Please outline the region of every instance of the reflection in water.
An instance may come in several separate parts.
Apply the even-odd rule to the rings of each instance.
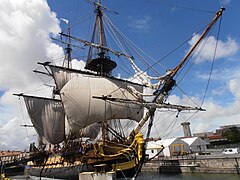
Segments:
[[[160,174],[156,172],[141,172],[139,175],[138,180],[217,180],[240,180],[240,174],[209,174],[193,173],[167,174]],[[10,176],[11,180],[39,180],[39,177],[18,176],[13,176],[15,177],[11,177]],[[53,180],[52,178],[43,178],[42,176],[41,180]],[[122,179],[118,179],[121,180],[125,180],[124,178]],[[57,179],[53,179],[55,180]],[[129,178],[128,180],[130,180]]]

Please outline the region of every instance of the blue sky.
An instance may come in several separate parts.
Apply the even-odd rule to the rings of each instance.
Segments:
[[[239,2],[235,1],[205,1],[199,0],[193,1],[189,0],[179,1],[140,0],[124,1],[115,1],[102,1],[107,7],[119,13],[118,15],[107,13],[115,24],[122,32],[142,49],[149,54],[155,59],[160,59],[173,49],[177,47],[178,44],[184,41],[209,22],[217,11],[224,5],[226,9],[223,16],[220,38],[224,43],[230,37],[239,42],[238,32],[240,31],[240,28],[236,26],[237,19],[240,15],[237,7],[239,7]],[[74,0],[69,3],[65,1],[60,1],[48,0],[49,5],[53,11],[57,13],[57,18],[68,18],[73,25],[72,30],[72,35],[79,36],[84,39],[89,39],[91,34],[90,27],[87,20],[93,21],[94,17],[92,12],[93,10],[93,6],[85,1],[81,0]],[[172,69],[181,59],[184,55],[189,45],[187,44],[170,56],[171,60],[166,59],[165,65]],[[218,69],[223,65],[224,67],[228,66],[237,65],[238,62],[232,60],[231,65],[224,61],[216,65]],[[60,24],[62,30],[66,30],[66,24],[62,22]],[[81,22],[79,24],[75,22]]]
[[[191,126],[193,132],[212,131],[222,125],[239,123],[240,115],[239,111],[240,105],[240,65],[239,56],[240,38],[239,34],[240,30],[239,20],[240,16],[240,1],[234,0],[165,0],[102,0],[103,4],[120,15],[106,13],[116,26],[132,41],[145,52],[156,60],[160,59],[175,48],[182,42],[189,38],[207,23],[223,5],[226,9],[223,15],[219,43],[220,50],[215,60],[211,83],[203,107],[207,109],[207,112],[199,114],[192,119]],[[23,92],[31,95],[40,89],[47,90],[42,84],[47,82],[32,73],[32,70],[38,68],[37,62],[56,59],[63,56],[63,49],[55,42],[51,40],[49,36],[55,36],[62,31],[66,31],[68,25],[59,19],[64,18],[70,20],[72,27],[72,35],[88,40],[91,34],[90,29],[94,18],[92,5],[84,0],[73,0],[69,1],[63,0],[0,0],[0,33],[1,37],[0,44],[0,52],[2,56],[0,70],[1,75],[0,80],[0,149],[22,149],[27,148],[28,144],[36,138],[35,130],[20,128],[20,124],[30,124],[23,102],[11,94]],[[208,46],[200,60],[196,63],[187,80],[180,83],[180,87],[193,99],[200,103],[204,93],[209,72],[209,52],[214,46]],[[192,39],[162,62],[167,68],[173,68],[181,60],[192,43]],[[183,104],[189,101],[177,88],[170,98],[176,104]],[[169,136],[182,135],[182,130],[176,125],[177,130]],[[73,53],[73,58],[80,60],[81,52]],[[159,69],[160,74],[164,73],[164,69]],[[183,119],[179,119],[176,124],[180,124]],[[23,139],[21,143],[17,143],[19,138]],[[48,92],[40,93],[47,96]],[[216,34],[217,25],[213,34]],[[213,44],[215,39],[210,39]],[[123,72],[119,72],[126,78]],[[166,127],[166,123],[160,127]],[[76,64],[82,63],[75,61]]]

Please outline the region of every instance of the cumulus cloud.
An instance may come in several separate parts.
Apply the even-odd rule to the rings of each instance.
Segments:
[[[153,136],[156,136],[164,138],[174,137],[179,136],[183,136],[183,132],[182,128],[180,124],[185,121],[190,121],[191,125],[192,133],[197,133],[202,132],[213,131],[223,125],[234,124],[239,124],[240,115],[239,111],[240,107],[240,103],[239,99],[240,95],[240,80],[239,72],[232,70],[232,73],[223,78],[225,84],[224,89],[225,93],[230,93],[233,98],[231,100],[228,104],[218,104],[218,102],[212,98],[206,99],[202,107],[207,110],[204,112],[199,112],[195,114],[188,112],[182,112],[178,115],[178,111],[172,111],[168,112],[160,111],[156,114],[155,119],[155,126],[152,131]],[[167,102],[171,104],[187,105],[195,107],[197,104],[201,104],[202,99],[196,96],[189,97],[185,96],[178,96],[174,94],[170,95]],[[222,98],[224,96],[221,94]],[[176,119],[176,114],[178,116]]]
[[[239,98],[240,96],[240,86],[239,79],[240,78],[236,77],[228,81],[227,91],[231,92],[231,93],[234,98],[232,102],[230,104],[226,105],[220,105],[216,102],[211,99],[205,101],[204,105],[203,103],[203,108],[205,108],[207,112],[199,113],[193,118],[192,123],[195,132],[201,132],[206,131],[213,130],[220,126],[221,125],[233,124],[237,124],[239,123],[240,113],[239,114],[240,104]]]
[[[57,19],[56,18],[56,14],[51,12],[46,1],[44,0],[31,1],[25,0],[19,1],[9,0],[4,0],[0,2],[1,8],[0,15],[0,33],[1,37],[0,42],[0,46],[3,64],[3,67],[0,68],[0,73],[4,75],[0,77],[0,88],[3,90],[10,88],[21,87],[25,87],[33,82],[32,74],[32,70],[36,65],[36,61],[43,61],[44,59],[53,58],[49,55],[60,51],[57,45],[53,45],[48,37],[49,37],[49,33],[58,33],[60,30]]]
[[[41,89],[39,84],[43,84],[41,80],[31,72],[37,67],[37,61],[46,61],[58,57],[63,57],[63,49],[50,41],[49,34],[56,34],[60,32],[59,21],[56,17],[56,14],[50,10],[46,0],[33,0],[35,1],[23,0],[19,1],[13,0],[0,0],[0,49],[1,53],[0,84],[0,90],[3,92],[0,98],[0,111],[1,115],[0,124],[1,125],[0,136],[1,141],[0,148],[14,149],[25,148],[29,143],[26,139],[26,133],[24,129],[19,126],[23,123],[23,113],[26,119],[25,123],[27,124],[31,122],[26,114],[26,110],[24,107],[22,112],[19,105],[18,98],[13,96],[12,93],[26,92],[37,88]],[[31,131],[31,136],[33,135],[34,131]],[[20,139],[22,143],[18,143]]]
[[[211,36],[206,39],[207,43],[205,44],[204,42],[199,46],[194,55],[197,56],[197,60],[196,61],[197,63],[201,63],[205,61],[212,61],[212,60],[214,53],[216,44],[216,40],[215,37]],[[228,37],[226,41],[219,40],[217,46],[216,59],[225,58],[234,55],[239,50],[239,46],[235,39],[233,39],[230,37]],[[198,34],[196,34],[189,42],[189,43],[191,46],[199,39],[200,35]],[[199,52],[200,51],[202,52]]]

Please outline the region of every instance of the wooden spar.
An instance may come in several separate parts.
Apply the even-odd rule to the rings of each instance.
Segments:
[[[69,35],[62,33],[58,33],[61,35],[72,38],[73,39],[86,45],[87,46],[93,46],[91,47],[102,49],[110,52],[116,55],[117,56],[122,56],[128,59],[130,59],[128,58],[134,59],[133,56],[130,56],[120,52],[112,50],[111,48],[104,46],[103,46],[99,44],[97,44],[84,40],[71,36],[67,36]]]
[[[194,44],[186,55],[176,68],[173,71],[168,79],[164,80],[164,84],[162,88],[161,89],[156,91],[156,95],[153,102],[157,102],[158,100],[158,103],[162,103],[164,99],[164,98],[172,88],[175,84],[175,80],[173,79],[174,77],[181,68],[183,65],[187,60],[192,53],[200,43],[207,34],[211,29],[214,24],[215,24],[218,19],[222,14],[222,12],[226,9],[222,7],[216,14],[214,18],[205,30],[201,35],[200,37],[195,44]]]
[[[71,68],[71,50],[72,52],[71,46],[70,31],[70,27],[69,23],[71,22],[68,22],[68,41],[66,51],[66,56],[67,64],[67,68]]]
[[[36,70],[33,70],[34,73],[43,74],[49,76],[53,76],[51,74],[44,72]]]
[[[201,41],[206,35],[210,30],[215,23],[222,14],[222,13],[225,9],[223,6],[216,14],[216,15],[212,21],[205,30],[200,37],[196,43],[194,44],[186,55],[177,67],[176,67],[171,75],[171,78],[173,78],[182,66],[186,61],[193,51],[194,51]]]
[[[158,104],[158,103],[139,102],[135,100],[125,99],[117,98],[113,98],[105,96],[97,97],[99,96],[92,96],[92,98],[99,99],[106,101],[106,100],[114,102],[127,103],[132,104],[136,104],[140,106],[142,105],[144,107],[149,109],[150,108],[167,109],[175,109],[179,111],[188,110],[188,111],[192,110],[205,111],[207,110],[201,108],[188,106],[177,105],[173,104],[165,103]]]
[[[86,71],[78,70],[79,69],[74,69],[66,68],[61,66],[51,65],[50,62],[45,62],[43,63],[41,62],[36,63],[39,64],[43,66],[57,68],[62,70],[71,72],[76,73],[88,75],[92,75],[97,77],[101,76],[101,75]],[[107,77],[107,78],[122,82],[131,83],[129,84],[137,85],[145,87],[147,86],[140,84],[130,81],[126,80],[113,77]]]
[[[16,96],[17,96],[21,97],[19,96],[24,97],[32,98],[41,99],[54,101],[58,101],[61,102],[61,100],[59,99],[54,99],[45,97],[41,97],[35,96],[25,95],[22,93],[18,94],[12,94]]]
[[[97,14],[97,18],[99,23],[100,39],[100,45],[103,46],[104,45],[103,42],[103,33],[104,29],[103,31],[102,18],[102,13],[100,8],[100,4],[101,4],[100,0],[98,0]]]
[[[63,41],[52,37],[50,38],[53,40],[67,45],[69,44],[73,47],[80,48],[80,49],[84,49],[85,48],[72,44],[71,44],[68,42]],[[71,37],[70,35],[69,38]],[[66,36],[68,36],[67,34]]]
[[[33,125],[24,124],[22,125],[19,126],[26,127],[35,127]]]

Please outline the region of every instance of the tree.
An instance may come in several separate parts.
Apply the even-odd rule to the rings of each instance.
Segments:
[[[236,143],[240,142],[240,132],[237,127],[230,127],[232,128],[228,128],[224,133],[223,131],[223,135],[229,142],[233,143]]]

